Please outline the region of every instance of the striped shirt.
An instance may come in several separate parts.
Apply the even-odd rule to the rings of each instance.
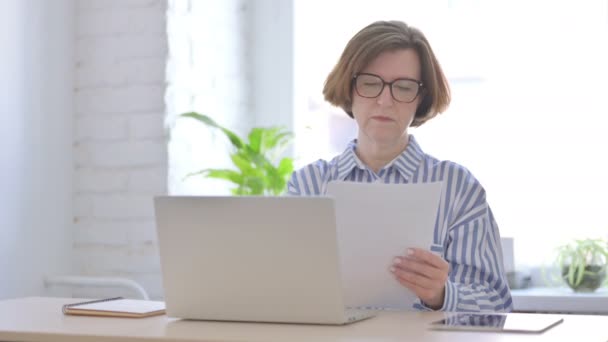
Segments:
[[[437,182],[443,182],[441,198],[434,229],[433,244],[431,250],[441,255],[450,265],[449,275],[445,290],[445,297],[442,311],[480,311],[507,312],[512,309],[512,300],[504,272],[499,230],[486,200],[485,190],[466,168],[450,161],[442,161],[424,153],[412,135],[407,146],[401,154],[377,173],[366,166],[355,154],[356,140],[352,141],[344,152],[334,158],[329,162],[322,160],[312,163],[293,173],[288,185],[288,194],[306,196],[325,195],[329,181],[380,182],[391,184]],[[418,299],[414,305],[414,309],[426,311],[431,310]]]

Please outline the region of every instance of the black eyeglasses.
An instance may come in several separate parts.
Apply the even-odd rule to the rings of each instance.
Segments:
[[[414,79],[404,78],[395,79],[393,82],[387,82],[377,75],[366,73],[358,73],[353,78],[354,87],[359,96],[367,98],[376,98],[381,94],[385,86],[388,85],[390,90],[391,95],[396,101],[401,102],[410,103],[414,101],[424,87],[422,82]]]

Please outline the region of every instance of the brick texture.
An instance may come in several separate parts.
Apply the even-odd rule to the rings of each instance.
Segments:
[[[77,274],[104,277],[125,277],[139,282],[152,298],[162,298],[162,290],[153,212],[153,196],[167,194],[167,132],[164,127],[165,113],[164,99],[166,86],[165,74],[168,51],[166,28],[167,2],[158,0],[76,0],[75,65],[75,113],[74,152],[75,158],[74,193],[74,263]],[[117,289],[90,288],[73,289],[74,296],[103,296]]]
[[[216,163],[230,163],[225,152],[227,141],[221,134],[212,133],[202,125],[192,120],[175,120],[180,113],[194,110],[210,115],[223,124],[241,133],[251,125],[253,118],[249,114],[250,56],[246,50],[249,34],[249,6],[254,2],[243,0],[209,1],[111,0],[76,0],[75,65],[75,114],[74,151],[75,168],[74,221],[74,261],[77,274],[104,277],[125,277],[139,282],[152,298],[162,298],[163,294],[153,210],[153,196],[162,194],[207,193],[227,193],[224,182],[199,179],[183,180],[185,174],[207,167],[222,167]],[[72,295],[84,297],[112,295],[111,289],[75,288]]]

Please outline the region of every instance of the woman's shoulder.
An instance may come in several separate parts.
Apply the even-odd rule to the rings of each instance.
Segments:
[[[328,172],[332,167],[335,163],[335,158],[329,161],[323,159],[319,159],[315,161],[305,165],[294,172],[301,173],[317,173],[324,174]]]
[[[425,161],[426,167],[431,171],[437,172],[440,176],[440,180],[445,181],[451,179],[459,180],[463,182],[476,185],[481,186],[479,181],[473,174],[470,169],[459,163],[449,160],[442,160],[429,155],[426,155]]]
[[[335,166],[337,161],[336,157],[330,161],[320,159],[314,162],[308,164],[294,171],[288,184],[288,193],[295,195],[317,195],[325,193],[325,186],[330,179],[332,174],[335,174]]]

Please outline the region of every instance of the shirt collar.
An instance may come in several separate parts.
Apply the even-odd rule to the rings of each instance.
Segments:
[[[386,165],[387,167],[393,165],[406,181],[410,180],[423,159],[424,153],[418,144],[413,135],[410,135],[408,144],[405,150],[392,161]],[[345,180],[355,167],[363,170],[367,168],[357,156],[355,150],[358,141],[354,138],[348,145],[346,149],[337,159],[337,180]]]

